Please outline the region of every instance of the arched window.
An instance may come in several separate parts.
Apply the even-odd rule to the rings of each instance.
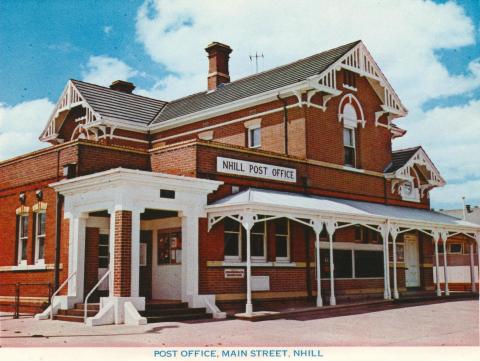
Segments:
[[[345,126],[356,127],[358,119],[356,110],[355,109],[352,104],[348,103],[346,103],[343,109],[342,116],[344,123]]]

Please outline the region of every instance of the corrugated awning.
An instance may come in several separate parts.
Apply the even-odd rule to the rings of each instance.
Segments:
[[[367,223],[371,222],[376,223],[391,221],[406,227],[413,225],[428,229],[440,228],[453,231],[473,233],[480,232],[480,225],[468,222],[445,214],[429,210],[412,208],[327,197],[315,196],[252,188],[219,200],[206,208],[209,215],[234,214],[235,211],[252,211],[258,214],[280,214],[284,215],[291,214],[295,217],[302,217],[309,218],[313,216],[334,218],[339,221],[353,222],[357,220]]]

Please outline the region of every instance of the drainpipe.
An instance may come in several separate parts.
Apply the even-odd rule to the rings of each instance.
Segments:
[[[287,104],[287,100],[283,98],[280,97],[280,94],[277,94],[277,98],[283,103],[283,110],[284,118],[283,116],[284,126],[284,143],[285,155],[288,155],[288,117]]]

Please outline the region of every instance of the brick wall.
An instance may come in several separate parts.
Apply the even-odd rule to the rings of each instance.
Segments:
[[[131,270],[132,226],[132,211],[115,211],[115,235],[114,258],[114,296],[121,297],[130,297],[131,291]]]

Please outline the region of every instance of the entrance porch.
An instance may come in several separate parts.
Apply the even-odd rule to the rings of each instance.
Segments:
[[[108,290],[108,295],[100,298],[100,310],[96,315],[87,319],[87,324],[94,325],[116,323],[142,324],[147,321],[138,313],[145,310],[146,299],[153,298],[180,300],[192,307],[207,307],[211,314],[216,312],[214,295],[198,295],[198,247],[199,219],[207,216],[204,210],[207,203],[207,195],[217,189],[221,182],[118,168],[57,183],[50,185],[65,197],[64,206],[64,216],[69,220],[68,277],[66,281],[67,293],[55,296],[49,309],[36,317],[42,319],[85,302],[95,292]]]

